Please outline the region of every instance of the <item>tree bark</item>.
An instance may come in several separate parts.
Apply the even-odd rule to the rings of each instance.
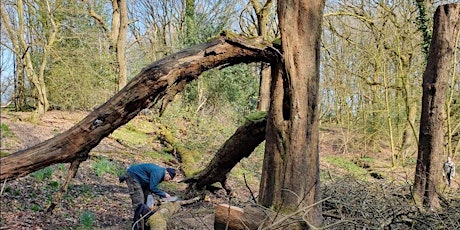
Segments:
[[[167,224],[171,217],[179,211],[181,206],[191,204],[196,202],[200,200],[200,197],[196,197],[189,200],[183,200],[172,202],[167,202],[160,205],[154,214],[150,216],[147,220],[144,220],[147,224],[150,230],[165,230],[169,229]]]
[[[56,163],[71,162],[76,159],[86,159],[90,150],[99,144],[102,139],[106,137],[116,129],[125,124],[137,115],[142,109],[150,107],[158,101],[163,99],[162,111],[174,95],[182,91],[187,83],[196,79],[204,71],[221,66],[228,66],[240,63],[247,63],[260,61],[275,62],[280,58],[275,50],[258,39],[250,40],[235,36],[229,37],[222,35],[219,39],[187,49],[159,60],[146,67],[120,91],[105,103],[92,112],[76,125],[60,135],[29,148],[12,154],[0,159],[1,170],[0,175],[0,180],[16,178]]]
[[[278,217],[282,217],[282,215],[273,212],[266,209],[264,209],[259,206],[247,206],[243,208],[238,207],[225,204],[219,204],[216,208],[214,226],[214,230],[257,230],[261,226],[265,227],[273,223],[274,220]]]
[[[228,230],[245,229],[245,225],[242,221],[242,217],[244,213],[243,209],[235,206],[231,206],[227,204],[220,204],[216,206],[214,225],[214,230]]]
[[[319,142],[318,129],[318,101],[320,46],[322,15],[324,4],[323,0],[310,1],[306,0],[299,1],[278,1],[278,14],[281,32],[282,50],[285,64],[273,70],[272,89],[272,104],[269,111],[266,139],[266,149],[262,173],[259,201],[262,205],[269,207],[273,206],[285,213],[292,213],[304,207],[315,205],[304,213],[306,220],[303,225],[296,228],[305,228],[307,224],[318,226],[322,225],[321,204],[313,205],[320,200],[319,161],[318,146]]]
[[[445,115],[445,96],[448,85],[448,80],[451,73],[456,64],[453,62],[460,29],[460,4],[456,3],[439,6],[436,10],[434,17],[433,36],[431,42],[427,65],[423,77],[423,85],[422,108],[420,124],[420,129],[419,144],[414,186],[414,194],[419,202],[423,196],[423,204],[432,209],[436,209],[440,208],[438,193],[440,190],[442,163],[440,159],[443,155],[443,138],[444,134],[443,130]]]
[[[261,68],[260,75],[259,97],[259,99],[258,110],[263,111],[267,111],[269,110],[270,100],[270,96],[271,76],[271,67],[269,66],[265,63],[261,63],[260,68]]]
[[[259,144],[265,140],[266,117],[262,117],[261,119],[247,122],[242,126],[237,129],[235,133],[231,136],[219,150],[206,168],[194,177],[185,179],[184,182],[189,184],[189,188],[203,189],[205,186],[209,186],[216,182],[220,182],[228,194],[231,192],[231,188],[226,184],[227,175],[236,164],[242,159],[249,156]]]

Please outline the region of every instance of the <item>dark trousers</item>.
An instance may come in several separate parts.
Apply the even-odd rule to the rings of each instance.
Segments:
[[[143,189],[140,183],[134,179],[133,179],[131,175],[127,172],[127,176],[126,181],[128,188],[131,200],[132,200],[132,208],[134,212],[139,205],[140,204],[145,204],[147,199],[147,197],[150,193],[150,191],[146,189]]]
[[[452,176],[451,178],[451,173],[447,173],[446,177],[447,179],[448,184],[449,188],[451,186],[451,182]]]

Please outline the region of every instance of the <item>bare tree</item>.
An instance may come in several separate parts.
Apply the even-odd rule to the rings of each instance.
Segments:
[[[110,25],[105,21],[102,16],[93,9],[92,4],[90,0],[80,0],[87,5],[86,6],[88,13],[100,26],[106,34],[110,44],[110,50],[115,54],[116,60],[115,65],[115,69],[117,74],[118,86],[118,91],[126,85],[127,79],[127,71],[126,48],[127,31],[128,23],[128,8],[126,0],[111,0],[112,10],[112,16]]]
[[[9,38],[13,45],[12,50],[19,59],[15,60],[20,61],[19,66],[23,67],[27,79],[32,83],[37,92],[36,95],[37,102],[35,115],[39,116],[48,110],[49,105],[45,80],[45,72],[51,52],[52,46],[56,41],[59,30],[59,22],[54,19],[55,6],[47,1],[28,1],[18,0],[14,6],[14,14],[9,16],[5,9],[6,3],[2,3],[0,9],[2,20],[6,27]],[[25,79],[20,78],[19,85],[25,85]],[[35,62],[32,57],[36,54],[40,61]],[[36,40],[28,39],[33,32]],[[40,47],[40,49],[36,49],[33,47]],[[35,27],[35,30],[30,29]]]

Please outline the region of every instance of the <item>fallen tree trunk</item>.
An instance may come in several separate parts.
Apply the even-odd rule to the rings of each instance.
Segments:
[[[241,63],[260,62],[274,62],[280,57],[275,49],[264,44],[258,39],[250,40],[239,37],[229,37],[223,34],[220,38],[205,44],[199,45],[171,55],[153,63],[145,68],[120,91],[105,103],[92,112],[75,126],[63,133],[48,140],[27,149],[16,152],[0,159],[1,170],[0,175],[0,180],[12,179],[25,175],[53,164],[71,162],[77,159],[86,160],[91,149],[98,145],[100,141],[119,127],[125,124],[135,117],[142,109],[150,107],[162,99],[161,114],[169,102],[173,99],[174,95],[182,91],[187,83],[199,77],[202,72],[216,67],[227,66]]]
[[[195,176],[184,180],[183,182],[188,183],[189,188],[203,189],[204,187],[209,186],[216,182],[220,182],[224,189],[229,193],[231,192],[231,188],[226,183],[227,175],[236,164],[242,159],[249,156],[259,144],[265,140],[266,117],[265,115],[253,120],[248,120],[243,126],[239,127],[236,131],[225,143],[218,151],[206,168]]]
[[[159,206],[157,211],[147,219],[147,226],[148,224],[150,230],[166,230],[167,228],[167,223],[170,218],[180,210],[181,205],[185,205],[190,204],[196,202],[200,200],[200,197],[195,197],[195,198],[187,200],[183,200],[179,201],[171,202],[164,203]]]
[[[170,202],[160,206],[158,210],[151,216],[149,218],[147,221],[147,225],[148,225],[150,230],[166,230],[167,228],[167,222],[171,217],[173,215],[178,212],[180,208],[180,204],[174,202]]]

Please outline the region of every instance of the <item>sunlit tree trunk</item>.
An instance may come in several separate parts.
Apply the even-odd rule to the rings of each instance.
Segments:
[[[416,140],[417,136],[415,128],[415,122],[417,114],[417,104],[413,98],[413,91],[409,79],[408,75],[408,71],[410,67],[409,62],[410,61],[408,57],[400,54],[400,71],[405,75],[401,77],[403,88],[403,92],[402,90],[407,116],[407,120],[404,125],[401,143],[399,147],[402,160],[402,163],[404,166],[406,158],[410,156],[415,150],[417,146]]]
[[[272,76],[271,104],[267,122],[266,147],[260,189],[259,202],[266,207],[273,207],[287,213],[292,212],[311,205],[307,212],[303,214],[309,224],[317,226],[322,225],[321,204],[316,204],[321,197],[320,193],[318,140],[318,99],[320,47],[322,16],[324,1],[320,0],[316,1],[304,0],[300,1],[278,1],[278,14],[281,32],[282,50],[284,58],[284,63],[275,63]],[[305,228],[305,226],[292,226],[292,228]]]
[[[440,190],[442,163],[441,159],[444,151],[444,141],[445,103],[446,92],[448,85],[448,81],[453,65],[453,57],[460,28],[460,3],[439,6],[436,11],[434,17],[433,35],[430,47],[427,66],[423,76],[423,86],[422,109],[420,124],[420,129],[419,144],[414,186],[414,195],[419,202],[423,196],[423,204],[432,209],[436,209],[440,208],[438,193]]]

